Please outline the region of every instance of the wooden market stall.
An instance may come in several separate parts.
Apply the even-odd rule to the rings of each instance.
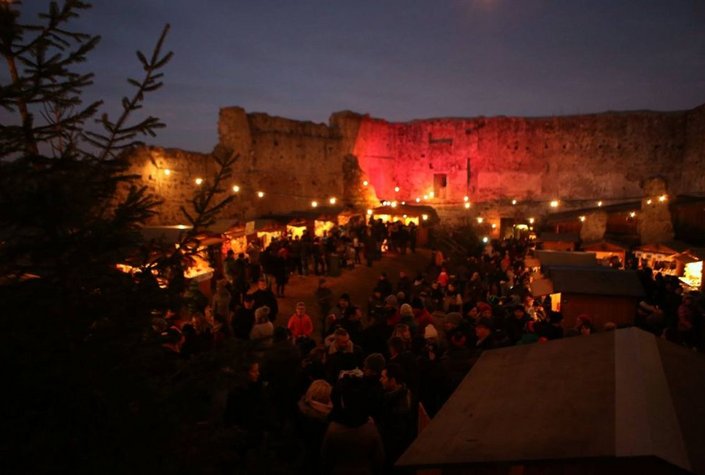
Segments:
[[[639,268],[650,267],[653,271],[667,275],[678,276],[683,274],[683,268],[682,263],[675,259],[676,255],[688,250],[690,246],[684,242],[678,241],[668,241],[666,242],[646,244],[636,247],[633,252],[639,262]]]
[[[630,248],[628,245],[617,241],[602,239],[602,240],[589,243],[583,243],[581,249],[584,251],[594,252],[597,260],[600,264],[607,267],[624,268],[626,260],[626,255]]]
[[[587,267],[553,266],[549,268],[545,279],[532,282],[531,287],[532,294],[536,297],[550,295],[553,310],[563,313],[563,326],[567,329],[574,328],[577,324],[578,315],[587,314],[591,319],[593,324],[598,331],[609,321],[619,326],[627,326],[633,324],[639,302],[645,293],[636,271],[624,271],[597,266]]]
[[[693,291],[703,291],[703,282],[705,275],[703,271],[703,262],[705,259],[705,248],[692,248],[674,256],[674,260],[678,262],[678,267],[683,269],[683,273],[678,277],[682,284],[686,285],[686,290]]]
[[[651,475],[692,473],[705,475],[705,397],[705,360],[698,354],[638,329],[632,328],[592,336],[561,339],[544,344],[524,345],[485,351],[447,402],[395,464],[400,468],[432,471],[437,474],[528,475],[551,474],[591,475],[595,474],[618,475],[635,473]]]
[[[542,232],[538,237],[536,241],[536,245],[538,249],[560,251],[575,251],[580,241],[580,237],[579,234],[571,233],[552,233]]]

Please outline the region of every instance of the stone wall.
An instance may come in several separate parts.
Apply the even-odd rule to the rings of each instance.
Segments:
[[[427,201],[459,219],[485,213],[501,216],[540,216],[552,210],[548,202],[559,199],[562,209],[592,206],[599,199],[606,204],[644,197],[643,184],[653,177],[662,177],[669,195],[705,193],[705,105],[686,112],[621,112],[549,118],[511,118],[435,119],[393,123],[350,112],[333,113],[328,125],[294,120],[247,112],[236,106],[220,110],[218,148],[239,154],[232,181],[242,187],[238,202],[223,212],[223,217],[250,217],[309,209],[313,200],[321,203],[332,197],[357,206],[377,205],[380,200],[410,201],[434,193]],[[158,222],[171,225],[177,217],[177,203],[184,199],[196,175],[209,173],[208,156],[173,150],[143,149],[135,154],[135,167],[143,178],[166,202]],[[177,172],[169,182],[153,178],[155,156]],[[469,211],[463,207],[465,195],[473,204]],[[266,198],[258,199],[255,192],[264,190]]]

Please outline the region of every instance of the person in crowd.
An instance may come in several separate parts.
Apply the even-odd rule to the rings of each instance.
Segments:
[[[314,328],[312,319],[306,312],[306,308],[304,302],[297,302],[295,312],[289,319],[287,326],[295,343],[300,349],[302,354],[306,354],[316,345],[312,338]]]
[[[256,360],[246,360],[242,371],[238,375],[233,387],[228,393],[226,405],[223,417],[224,427],[238,426],[244,433],[244,441],[241,451],[246,452],[260,447],[265,438],[265,434],[271,427],[269,394],[260,378],[260,363]]]
[[[321,469],[324,474],[382,474],[385,459],[383,443],[376,424],[369,414],[368,398],[365,392],[366,386],[361,377],[350,375],[342,378],[334,387],[332,394],[333,409],[329,415],[330,422],[324,435],[320,455]]]
[[[328,424],[328,417],[333,407],[331,399],[332,386],[326,381],[322,379],[313,381],[298,402],[298,429],[304,448],[304,459],[301,473],[320,474],[319,453]]]
[[[416,358],[406,345],[403,339],[397,336],[392,336],[388,343],[388,348],[389,358],[388,363],[393,363],[399,365],[404,373],[404,380],[414,395],[418,394],[418,368]]]
[[[327,284],[327,280],[324,278],[320,278],[318,282],[318,286],[315,292],[314,297],[318,306],[320,326],[321,338],[325,338],[325,331],[326,327],[325,320],[330,315],[334,299],[333,292]]]
[[[277,425],[282,428],[286,422],[293,419],[298,392],[301,379],[301,353],[292,340],[287,329],[282,327],[278,327],[273,330],[272,345],[263,353],[261,366],[264,379],[269,382],[272,405],[276,415]]]
[[[384,357],[381,353],[372,353],[367,356],[363,363],[363,374],[362,378],[366,388],[365,392],[368,396],[369,412],[375,421],[379,424],[382,416],[384,397],[384,390],[381,381],[382,373],[386,365],[386,361]]]
[[[274,327],[270,317],[270,310],[268,306],[263,306],[255,309],[255,323],[250,332],[249,339],[266,345],[270,343],[274,333]]]
[[[384,403],[379,424],[380,431],[386,455],[386,467],[389,472],[396,461],[416,437],[416,408],[412,393],[405,383],[405,373],[401,367],[394,363],[389,363],[382,373],[380,379],[384,392]]]
[[[272,290],[267,285],[266,279],[262,278],[257,282],[257,289],[251,294],[254,300],[254,308],[256,309],[263,306],[267,306],[270,310],[269,317],[272,322],[276,321],[276,316],[277,318],[279,308],[277,298]]]
[[[351,340],[350,336],[346,329],[339,327],[325,340],[328,344],[328,352],[326,360],[326,372],[328,381],[334,383],[338,378],[341,372],[346,370],[350,370],[362,367],[363,357],[363,350]]]
[[[249,294],[244,296],[242,305],[238,305],[233,315],[231,322],[232,333],[235,338],[242,340],[248,340],[250,337],[250,333],[255,323],[255,319],[254,298]]]

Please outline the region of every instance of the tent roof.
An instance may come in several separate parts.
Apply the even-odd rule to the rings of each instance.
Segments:
[[[674,467],[705,475],[705,397],[705,357],[657,338],[651,334],[632,328],[585,337],[568,338],[547,343],[509,347],[485,352],[446,404],[398,461],[397,465],[406,467],[481,466],[502,464],[563,463],[569,461],[602,460],[631,463],[641,457],[657,458]]]
[[[540,250],[535,250],[535,256],[540,262],[544,266],[568,265],[575,266],[598,266],[595,253],[591,252],[574,252],[562,251]]]
[[[641,297],[645,295],[644,290],[636,271],[612,269],[600,266],[592,267],[555,266],[550,268],[549,275],[553,285],[554,292],[559,292],[608,296],[626,296]]]

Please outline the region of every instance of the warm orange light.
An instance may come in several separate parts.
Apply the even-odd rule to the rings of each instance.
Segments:
[[[369,185],[369,183],[366,179],[364,182],[363,180],[363,186],[365,186],[365,187]]]
[[[171,170],[167,168],[168,169],[164,169],[164,173],[166,176],[170,176],[171,172]]]
[[[332,205],[336,204],[337,200],[335,197],[331,197],[330,199],[329,197],[329,203]]]
[[[586,218],[585,216],[579,216],[579,220],[582,222],[585,222]]]
[[[652,199],[648,199],[646,202],[647,205],[651,205],[652,203]]]
[[[199,186],[203,183],[204,180],[201,178],[199,177],[194,180],[196,185]]]
[[[414,200],[418,203],[422,200],[420,199],[422,198],[418,197]]]
[[[257,194],[257,195],[259,198],[263,198],[265,195],[266,194],[262,191],[258,191]]]
[[[515,199],[514,198],[511,202],[512,205],[516,205],[517,204],[517,200]]]
[[[463,198],[465,202],[468,202],[469,201],[469,197],[468,196],[464,196],[464,198]]]
[[[422,219],[423,221],[427,221],[429,217],[427,214],[422,214]]]
[[[478,217],[476,218],[478,223],[478,224],[482,224],[484,222],[484,218],[482,217]]]
[[[397,206],[397,202],[396,201],[392,201],[391,203],[391,207],[394,208],[398,207]]]
[[[531,218],[528,218],[528,220],[530,224],[534,224],[535,220],[533,217],[529,217]]]
[[[234,193],[238,193],[240,191],[240,187],[238,185],[234,185],[232,188],[232,190]]]
[[[400,190],[399,186],[395,186],[394,190],[395,192],[399,192]]]
[[[367,215],[371,215],[373,214],[373,210],[371,209],[367,209]]]
[[[559,201],[557,200],[553,200],[550,202],[550,206],[554,208],[558,207],[559,205]]]
[[[636,212],[634,211],[633,211],[629,213],[629,215],[632,219],[633,218],[636,216]]]
[[[497,226],[494,222],[491,226],[492,229],[496,229]]]
[[[663,195],[659,196],[658,200],[660,201],[658,202],[665,202],[667,199],[667,195]]]
[[[316,201],[312,201],[311,204],[312,207],[315,208],[318,206],[318,202]]]
[[[468,209],[472,206],[471,205],[469,202],[466,202],[464,205],[465,208]]]
[[[598,201],[597,204],[598,207],[600,207],[604,204],[603,203],[602,201]]]

